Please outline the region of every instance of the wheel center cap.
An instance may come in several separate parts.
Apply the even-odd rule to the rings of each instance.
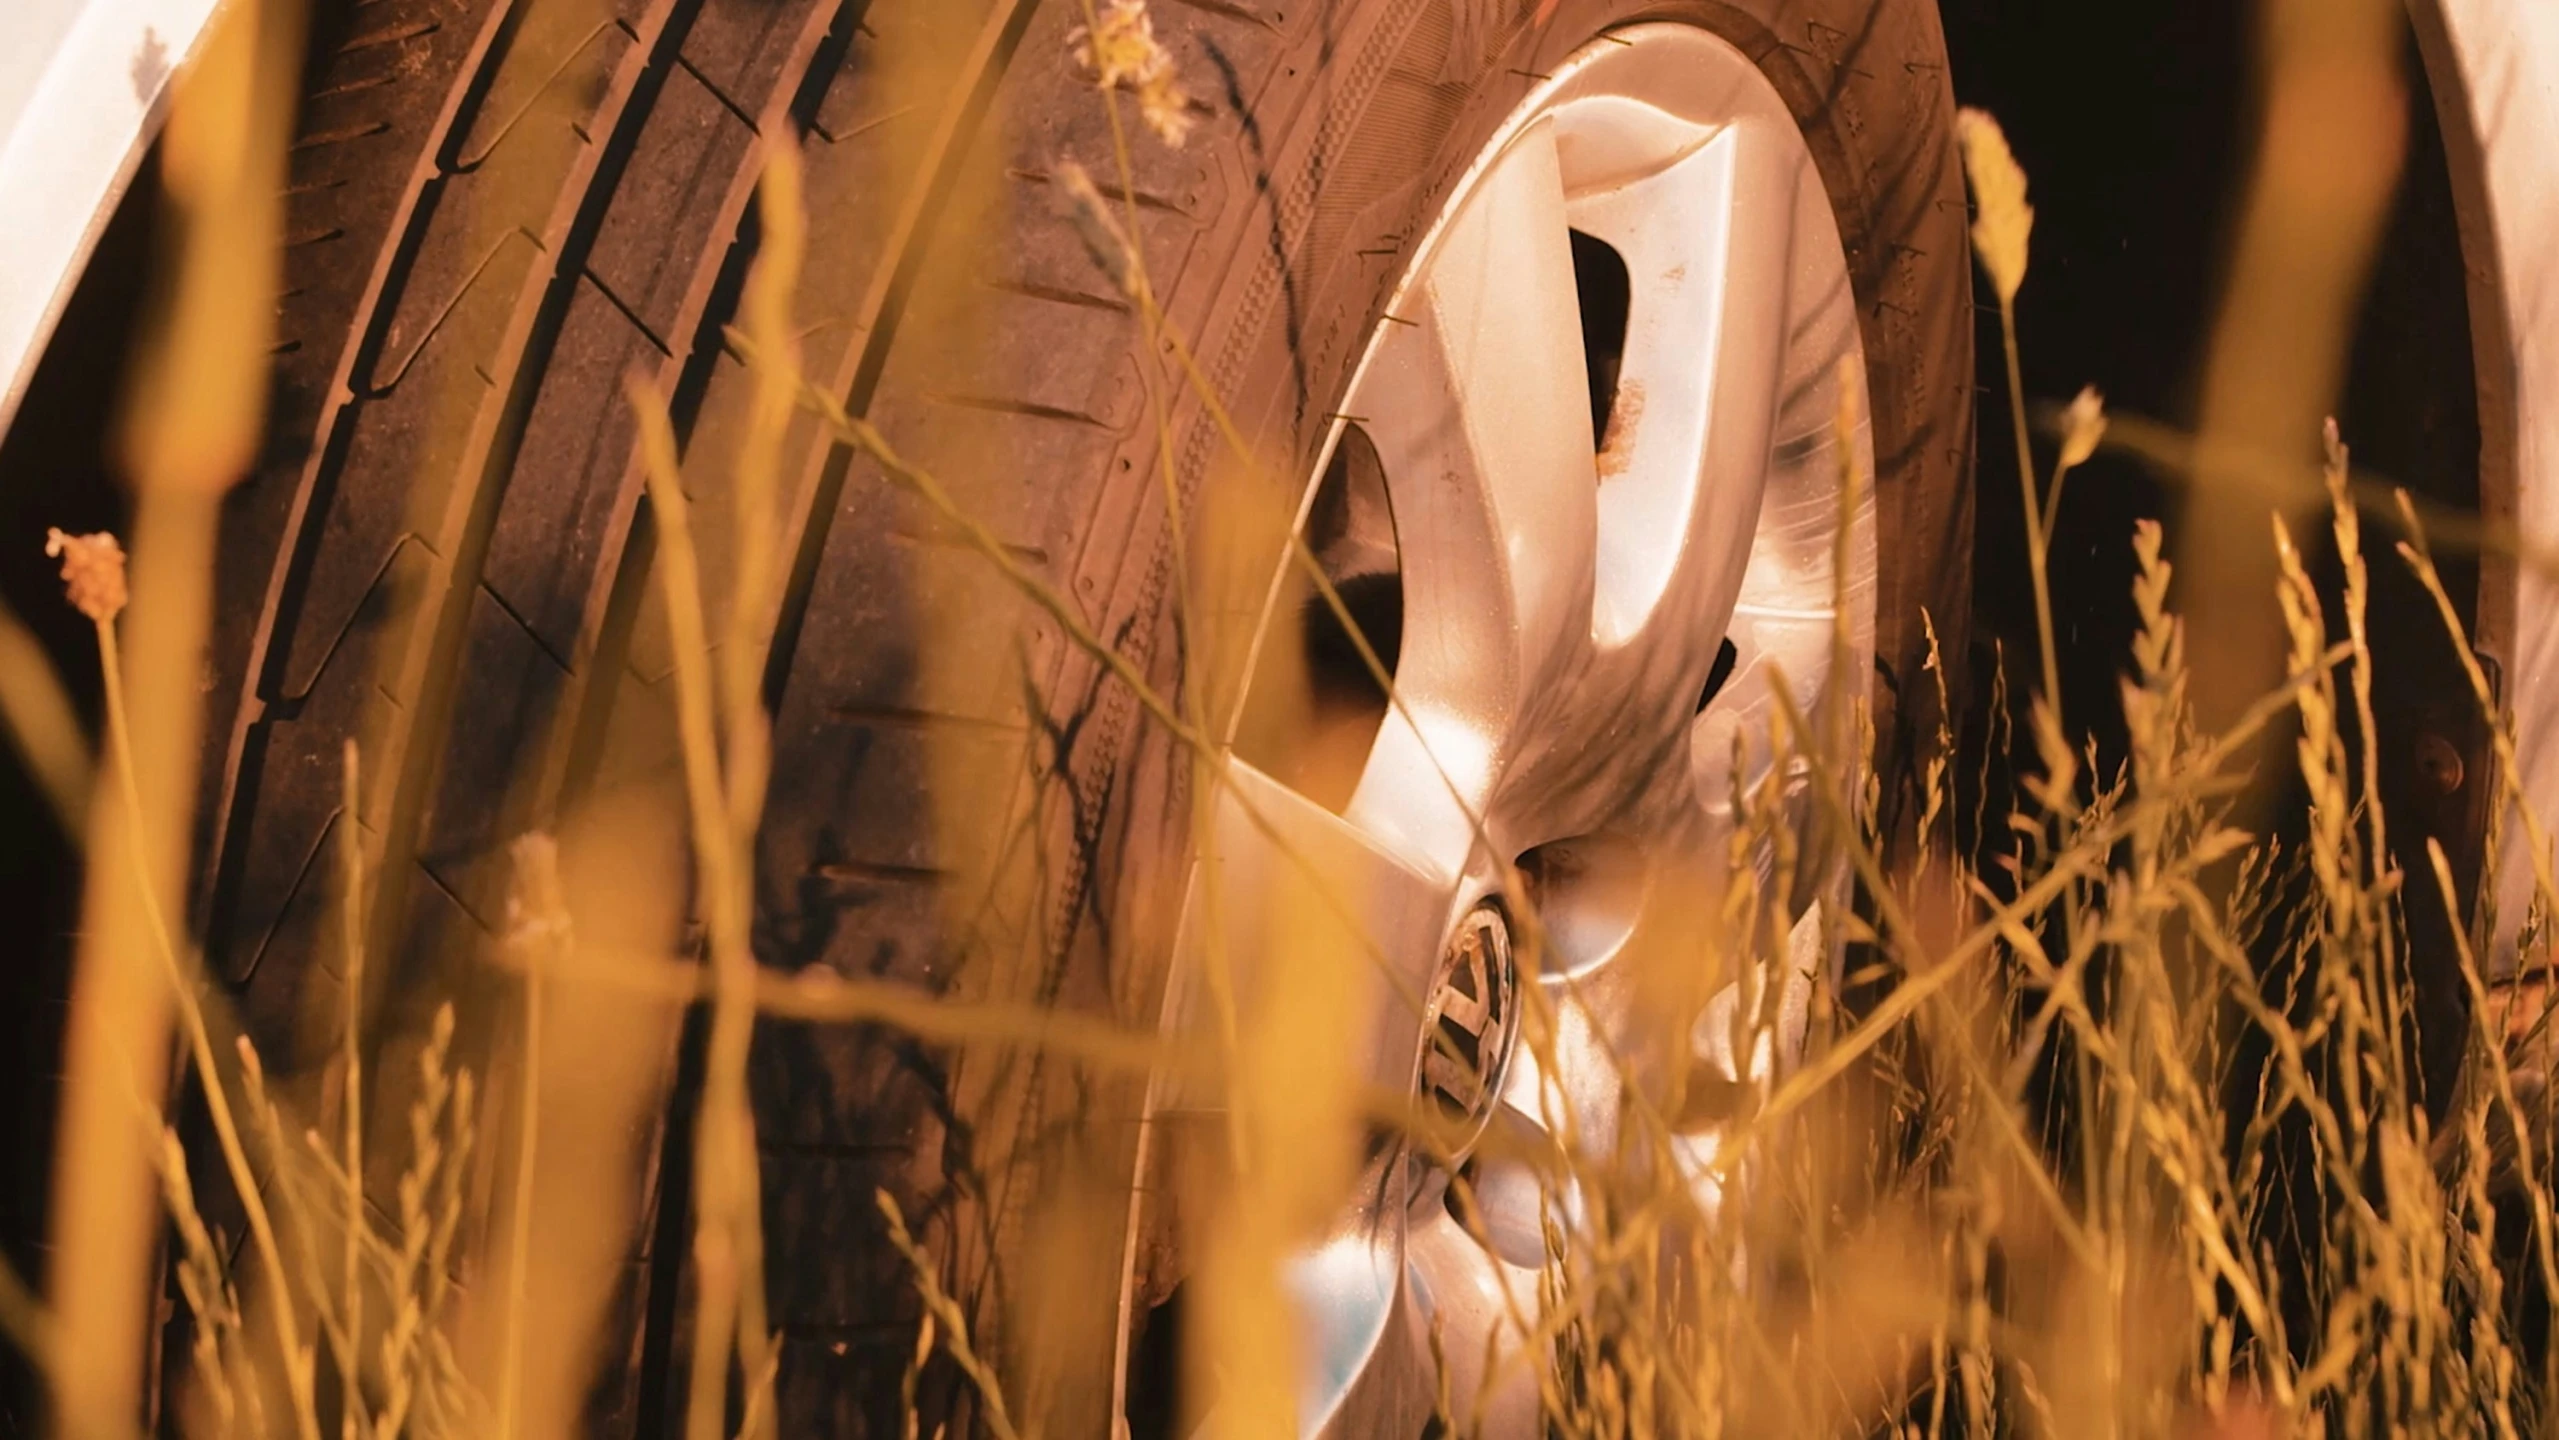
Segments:
[[[1424,1018],[1417,1088],[1459,1132],[1459,1145],[1470,1144],[1486,1122],[1498,1097],[1517,1034],[1517,979],[1512,939],[1505,912],[1492,901],[1477,904],[1460,922],[1440,958]]]

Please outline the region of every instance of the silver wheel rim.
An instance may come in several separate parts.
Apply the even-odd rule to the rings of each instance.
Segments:
[[[1872,655],[1875,545],[1869,494],[1840,546],[1840,385],[1850,377],[1856,474],[1873,474],[1855,301],[1826,192],[1791,112],[1746,55],[1699,28],[1647,23],[1596,39],[1536,86],[1471,163],[1413,256],[1357,368],[1305,501],[1346,443],[1372,448],[1388,499],[1403,606],[1394,691],[1348,800],[1331,809],[1241,759],[1226,761],[1187,895],[1166,1006],[1168,1030],[1210,1028],[1200,971],[1214,952],[1246,1006],[1290,906],[1341,906],[1366,963],[1336,1042],[1371,1086],[1450,1098],[1472,1093],[1424,1043],[1445,1025],[1450,958],[1522,856],[1542,856],[1543,986],[1558,1019],[1550,1074],[1501,1029],[1470,1051],[1489,1100],[1458,1127],[1518,1126],[1608,1156],[1637,1003],[1622,960],[1672,915],[1693,926],[1724,886],[1735,792],[1765,778],[1782,691],[1808,710],[1834,681],[1861,696]],[[1524,1173],[1480,1175],[1478,1234],[1440,1205],[1429,1167],[1395,1148],[1373,1160],[1338,1221],[1289,1260],[1283,1280],[1300,1319],[1300,1429],[1346,1435],[1419,1433],[1437,1391],[1434,1329],[1467,1433],[1536,1435],[1538,1393],[1517,1320],[1536,1316],[1540,1257],[1558,1204]],[[1700,1063],[1763,1086],[1799,1043],[1808,983],[1825,956],[1817,914],[1798,920],[1773,1043],[1732,1055],[1737,984],[1717,994],[1694,1034]],[[1613,405],[1594,425],[1574,234],[1622,259],[1628,293]],[[1194,1081],[1158,1077],[1149,1119],[1217,1107]],[[1473,1412],[1488,1339],[1504,1367]],[[1123,1284],[1123,1336],[1136,1299]]]

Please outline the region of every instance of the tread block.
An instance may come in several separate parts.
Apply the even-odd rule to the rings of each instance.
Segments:
[[[936,266],[927,270],[916,310],[901,324],[899,349],[884,384],[925,396],[957,411],[945,423],[965,428],[981,416],[1010,415],[1125,434],[1145,414],[1144,391],[1127,354],[1137,329],[1133,316],[979,288],[959,266]]]
[[[973,835],[936,835],[937,814],[978,815],[966,806],[979,798],[999,806],[1024,769],[1025,737],[1001,729],[930,735],[923,726],[833,725],[829,734],[796,733],[787,752],[777,733],[775,775],[786,776],[795,800],[783,828],[767,826],[771,862],[788,865],[787,855],[804,856],[801,867],[838,866],[925,877],[966,871],[985,843]]]
[[[870,416],[906,462],[938,480],[961,513],[984,527],[1039,569],[1069,543],[1077,517],[1056,477],[1098,473],[1124,441],[1120,433],[1099,427],[961,402],[951,397],[901,391],[881,395]],[[880,520],[899,536],[956,538],[956,527],[923,499],[882,483]],[[992,562],[970,551],[963,567],[997,578]],[[1136,388],[1132,361],[1119,367],[1131,388]],[[1136,427],[1144,429],[1144,400],[1140,394]]]
[[[645,584],[626,662],[629,672],[642,685],[663,691],[662,703],[666,708],[675,705],[673,640],[667,618],[664,579],[653,570]],[[674,712],[670,707],[666,713],[671,717]]]
[[[247,821],[234,829],[227,849],[236,847],[237,882],[230,895],[229,923],[206,940],[219,972],[238,982],[271,950],[298,957],[318,945],[317,914],[289,909],[342,792],[343,740],[355,734],[365,757],[386,754],[376,728],[389,716],[376,687],[377,674],[390,658],[378,643],[392,629],[421,584],[429,559],[418,546],[399,548],[325,658],[327,663],[285,711],[259,722],[248,739],[235,808]],[[387,804],[388,786],[368,785],[372,806]]]
[[[623,27],[611,23],[601,4],[572,2],[529,7],[509,40],[486,93],[464,124],[452,152],[452,161],[467,171],[477,169],[503,150],[513,150],[533,135],[567,133],[570,126],[583,126],[609,92],[611,76],[634,41]]]
[[[519,288],[543,258],[533,227],[541,218],[470,212],[482,186],[449,185],[441,190],[380,341],[352,381],[360,401],[432,381],[436,364],[459,353],[468,364],[490,367]]]
[[[368,967],[387,962],[391,968],[380,983],[387,1003],[373,1021],[379,1042],[367,1065],[368,1135],[403,1135],[419,1092],[421,1062],[437,1006],[450,996],[456,1003],[456,1028],[447,1061],[448,1073],[467,1066],[484,1096],[490,1093],[492,1026],[485,1005],[471,1003],[488,988],[470,985],[475,975],[485,981],[491,937],[440,887],[414,869],[407,876],[397,955],[369,958]],[[405,1144],[379,1143],[366,1146],[366,1189],[374,1205],[396,1215],[398,1185],[408,1157]],[[491,1120],[484,1112],[479,1127],[480,1144],[490,1144]]]
[[[814,8],[807,0],[707,0],[685,36],[679,53],[685,66],[737,111],[749,117],[760,116],[773,94],[774,87]]]
[[[487,252],[488,263],[476,275],[453,276],[455,298],[441,325],[413,331],[416,357],[389,393],[354,403],[344,450],[326,489],[324,514],[312,518],[319,528],[302,602],[289,621],[282,694],[303,695],[399,546],[427,538],[439,524],[474,429],[475,415],[493,386],[488,374],[519,287],[539,256],[529,240],[513,236]]]
[[[433,811],[423,821],[418,863],[483,925],[494,929],[502,924],[509,876],[505,846],[530,823],[522,796],[523,767],[537,763],[568,674],[523,625],[484,588],[473,593],[460,683],[470,705],[446,731]]]
[[[343,813],[333,806],[301,838],[304,842],[266,956],[246,975],[234,1014],[243,1034],[253,1042],[269,1071],[289,1075],[312,1059],[314,1037],[305,1033],[304,1017],[322,1005],[336,1005],[344,957],[339,937],[343,887],[337,849]],[[292,978],[279,984],[271,971],[290,974]]]
[[[483,581],[564,664],[576,656],[600,565],[617,549],[640,478],[632,466],[634,421],[622,388],[623,374],[657,356],[648,338],[592,283],[581,279],[569,306],[550,368],[527,421],[485,560]]]
[[[597,1362],[581,1410],[579,1432],[591,1436],[626,1436],[640,1433],[640,1416],[645,1400],[640,1364],[644,1314],[651,1269],[644,1261],[619,1266],[612,1277],[610,1297],[596,1327]]]
[[[849,324],[886,255],[892,224],[920,177],[920,160],[939,119],[938,106],[902,92],[904,76],[893,75],[879,43],[863,36],[853,45],[822,98],[804,147],[806,195],[813,233],[829,234],[830,263],[804,268],[799,304],[808,319],[837,315]],[[851,335],[833,336],[840,344]]]
[[[826,235],[826,262],[804,270],[799,304],[804,321],[825,326],[811,335],[807,358],[812,376],[828,377],[843,348],[868,339],[852,327],[864,320],[864,298],[881,277],[897,222],[912,202],[931,144],[952,107],[960,103],[958,75],[993,7],[989,0],[942,0],[932,5],[868,5],[862,16],[863,27],[830,80],[813,117],[804,155],[812,233]]]
[[[344,666],[365,667],[376,658],[382,641],[393,638],[412,615],[436,562],[425,542],[404,526],[409,516],[400,494],[380,476],[369,476],[376,484],[348,484],[343,504],[333,503],[325,522],[329,532],[312,559],[299,605],[277,623],[286,626],[284,668],[274,698],[300,705],[323,683],[324,672]]]
[[[733,353],[722,347],[712,357],[712,373],[702,393],[692,426],[683,443],[682,466],[706,614],[715,646],[729,620],[739,539],[738,466],[749,430],[755,377]],[[773,500],[777,519],[791,513],[794,458],[807,455],[819,436],[815,420],[794,410],[789,416],[778,454]],[[777,565],[788,566],[790,537],[777,528],[772,533]]]
[[[957,80],[984,26],[999,8],[1011,9],[1011,0],[935,0],[927,4],[870,3],[860,16],[862,32],[821,105],[817,123],[833,138],[841,139],[861,125],[864,116],[876,118],[894,113],[932,114],[957,99]]]
[[[1191,100],[1191,126],[1181,147],[1170,146],[1146,126],[1133,94],[1105,95],[1078,60],[1074,33],[1083,27],[1083,7],[1071,4],[1045,7],[1025,32],[1021,53],[1003,86],[1004,123],[991,129],[979,147],[981,154],[1001,153],[1007,170],[1046,172],[1064,158],[1080,163],[1107,195],[1118,195],[1120,144],[1114,140],[1111,106],[1115,99],[1132,180],[1138,193],[1195,215],[1219,203],[1211,187],[1223,183],[1210,166],[1222,132],[1231,132],[1236,122],[1214,54],[1258,73],[1257,55],[1277,39],[1267,27],[1226,17],[1174,11],[1168,4],[1156,12],[1155,34],[1173,59],[1175,73]]]
[[[761,1144],[774,1151],[807,1152],[888,1148],[903,1154],[929,1154],[941,1144],[942,1123],[936,1115],[932,1063],[907,1037],[877,1028],[767,1021],[760,1023],[748,1073]]]
[[[1059,193],[1046,170],[1017,172],[1009,177],[1014,186],[1012,233],[1007,244],[982,246],[975,258],[973,277],[981,284],[1086,307],[1127,312],[1131,306],[1096,262],[1072,223],[1060,210]],[[1159,291],[1167,288],[1188,259],[1198,228],[1190,216],[1141,206],[1134,233],[1140,255]],[[1128,220],[1125,208],[1114,204],[1112,217],[1126,229]],[[1097,186],[1109,183],[1097,174]]]
[[[915,1340],[912,1322],[885,1326],[784,1328],[780,1331],[781,1355],[775,1382],[779,1434],[888,1439],[905,1433],[898,1399]],[[943,1366],[928,1365],[926,1395],[948,1386],[947,1381],[934,1385]]]
[[[602,750],[594,765],[597,791],[629,785],[652,784],[674,785],[681,794],[681,754],[672,681],[665,673],[645,676],[627,666],[612,690],[612,708],[604,727]]]
[[[887,1240],[885,1223],[876,1206],[875,1191],[886,1188],[907,1211],[910,1228],[921,1228],[909,1187],[907,1152],[893,1149],[820,1150],[765,1152],[761,1163],[766,1252],[771,1256],[827,1256],[828,1264],[779,1264],[768,1268],[768,1306],[775,1325],[785,1327],[911,1324],[920,1307],[904,1262]]]
[[[619,180],[588,258],[588,272],[665,348],[683,342],[672,334],[687,289],[722,217],[725,202],[754,134],[693,72],[679,66],[669,69]]]
[[[312,338],[332,345],[372,267],[396,197],[412,179],[409,165],[470,49],[479,25],[468,0],[394,0],[348,27],[349,33],[430,24],[436,28],[403,44],[336,50],[315,60],[309,79],[310,90],[297,123],[297,141],[363,129],[376,122],[385,128],[361,143],[295,144],[287,155],[287,235],[340,227],[348,233],[345,257],[287,259],[288,289],[325,291],[333,301],[311,317],[331,323],[329,334],[312,329]],[[306,368],[325,376],[337,357],[333,352]],[[288,302],[286,336],[304,333],[290,324],[295,307]]]
[[[1025,651],[985,637],[1010,633],[998,623],[1004,617],[1028,618],[1029,602],[978,552],[944,544],[920,543],[891,526],[928,527],[929,517],[863,469],[848,478],[843,506],[809,596],[809,610],[777,724],[777,735],[795,724],[831,724],[843,715],[870,712],[948,715],[959,721],[1018,726],[1022,720]],[[929,622],[939,618],[979,638],[974,649],[938,642]]]

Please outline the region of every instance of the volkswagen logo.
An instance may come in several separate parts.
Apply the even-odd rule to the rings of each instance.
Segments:
[[[1460,1144],[1471,1144],[1496,1104],[1517,1033],[1517,978],[1512,940],[1505,912],[1489,899],[1473,908],[1459,923],[1440,960],[1424,1018],[1418,1089],[1460,1133]]]

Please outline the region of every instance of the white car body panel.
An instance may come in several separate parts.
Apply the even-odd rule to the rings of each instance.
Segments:
[[[143,153],[172,70],[196,48],[217,0],[5,0],[0,5],[0,430],[5,430],[98,237]]]
[[[2559,554],[2559,4],[2551,0],[2420,0],[2412,8],[2450,146],[2470,284],[2475,363],[2482,402],[2482,492],[2492,519],[2506,503],[2529,549]],[[2544,826],[2559,825],[2559,580],[2522,565],[2491,565],[2481,608],[2482,641],[2505,665],[2505,704],[2515,719],[2523,790]],[[2517,818],[2510,815],[2496,889],[2500,929],[2489,965],[2502,972],[2515,962],[2515,940],[2534,894],[2534,865]],[[2500,574],[2512,577],[2511,598],[2496,593]]]

